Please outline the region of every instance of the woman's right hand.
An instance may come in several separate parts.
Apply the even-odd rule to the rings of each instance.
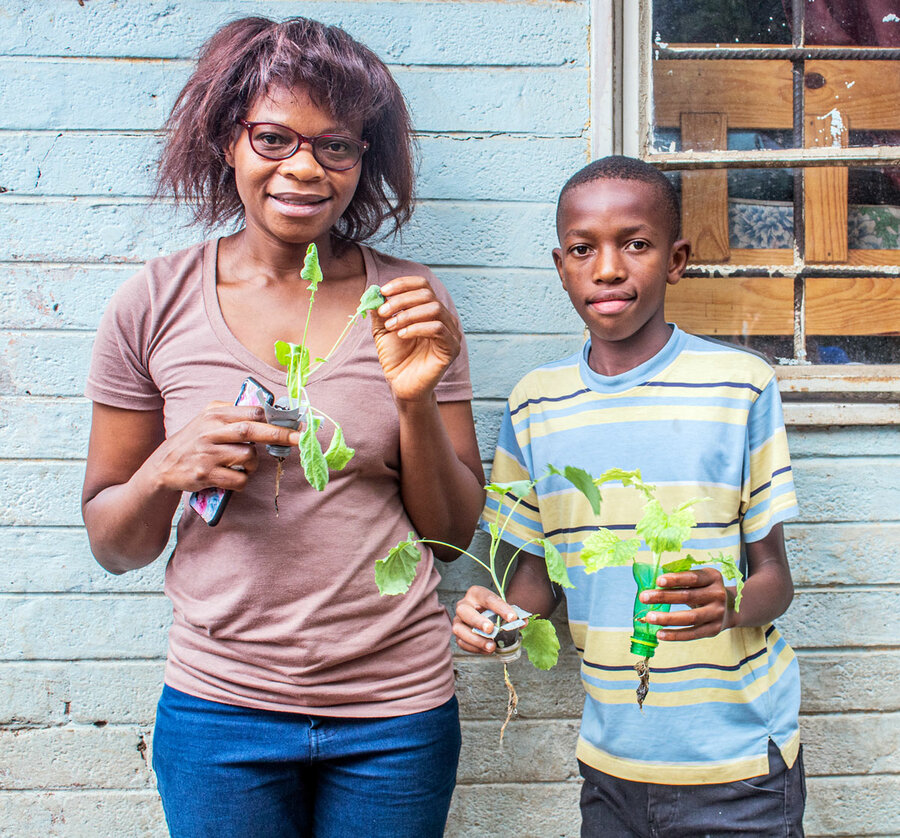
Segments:
[[[508,603],[488,588],[481,586],[471,586],[463,598],[456,604],[456,615],[453,621],[453,631],[460,649],[469,653],[492,654],[496,649],[496,644],[493,639],[481,637],[471,629],[476,628],[489,633],[495,625],[482,615],[484,611],[491,610],[502,617],[504,622],[516,620],[518,616]]]
[[[82,500],[82,512],[94,556],[106,569],[118,574],[148,564],[162,552],[169,539],[173,517],[181,501],[182,492],[217,487],[240,492],[259,462],[254,443],[293,445],[299,443],[299,432],[266,424],[262,408],[212,403],[181,430],[166,438],[162,410],[142,411],[117,408],[94,402]]]
[[[221,402],[212,402],[189,423],[162,443],[148,459],[147,466],[152,469],[160,488],[192,492],[212,487],[241,492],[258,466],[258,452],[255,443],[293,446],[299,443],[300,435],[298,431],[266,424],[263,408],[255,406],[236,406]]]

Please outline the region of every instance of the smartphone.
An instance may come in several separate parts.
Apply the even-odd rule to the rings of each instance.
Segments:
[[[209,526],[216,526],[224,512],[232,492],[216,487],[212,487],[190,493],[189,504]],[[274,395],[250,376],[243,381],[238,395],[235,401],[235,405],[242,405],[261,406],[262,402],[260,398],[264,399],[266,404],[272,404],[274,400]]]

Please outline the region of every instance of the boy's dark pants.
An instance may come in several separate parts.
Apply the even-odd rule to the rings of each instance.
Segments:
[[[585,781],[581,793],[582,838],[729,838],[743,835],[758,838],[803,838],[802,822],[806,793],[805,777],[802,760],[802,748],[793,766],[788,770],[775,743],[770,740],[768,751],[770,774],[729,783],[700,785],[664,785],[627,781],[607,775],[579,762]]]

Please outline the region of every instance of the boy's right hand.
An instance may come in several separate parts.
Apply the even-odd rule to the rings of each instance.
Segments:
[[[482,611],[491,610],[502,617],[505,623],[516,620],[518,616],[508,603],[492,591],[482,586],[471,586],[464,597],[456,604],[456,615],[453,621],[453,631],[459,647],[464,651],[477,654],[492,654],[496,649],[496,642],[492,639],[482,637],[471,630],[474,627],[489,633],[494,627],[490,620],[482,616]]]

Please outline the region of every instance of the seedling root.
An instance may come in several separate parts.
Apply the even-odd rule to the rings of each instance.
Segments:
[[[642,706],[649,691],[650,670],[649,663],[649,657],[644,657],[635,664],[634,668],[638,675],[640,680],[636,692],[638,705],[642,712]]]
[[[500,732],[500,745],[502,746],[504,734],[507,726],[513,716],[517,714],[518,697],[516,691],[508,673],[508,665],[504,663],[504,678],[508,691],[508,699],[507,714]]]
[[[278,501],[280,490],[280,484],[283,472],[284,457],[277,457],[277,463],[275,481],[275,493],[274,502],[276,517],[278,517],[279,513]]]

